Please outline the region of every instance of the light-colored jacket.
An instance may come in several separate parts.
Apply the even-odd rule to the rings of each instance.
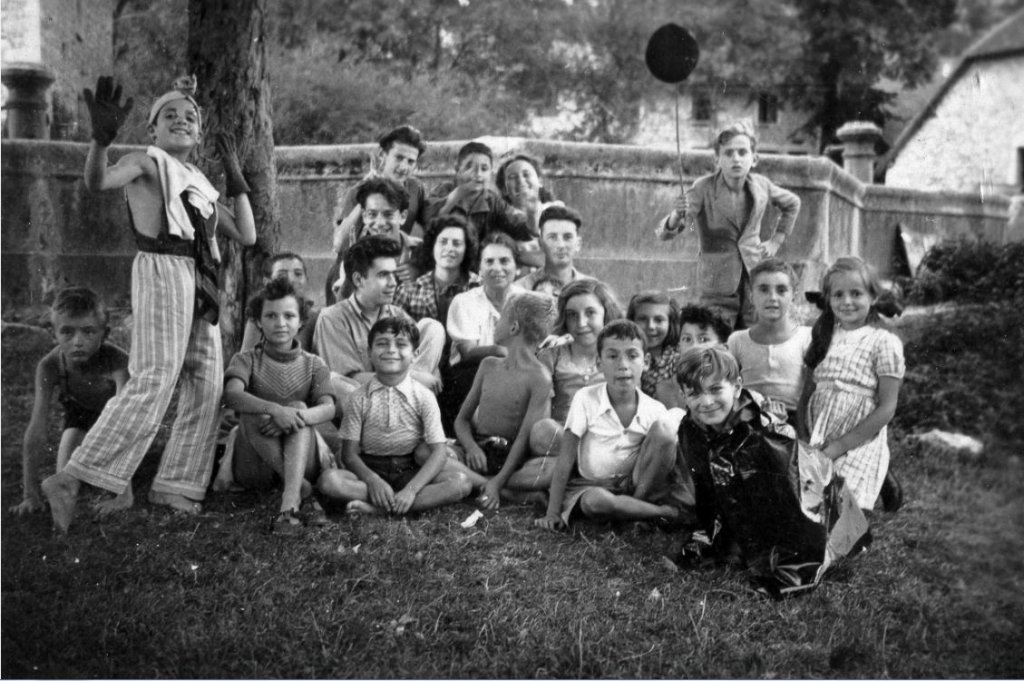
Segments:
[[[792,231],[802,202],[797,195],[776,185],[764,175],[749,173],[745,185],[754,200],[749,217],[743,226],[734,253],[700,253],[698,279],[701,290],[706,293],[731,294],[738,289],[744,266],[748,272],[761,260],[760,243],[761,223],[768,205],[774,205],[781,214],[771,234],[780,233],[788,235]],[[681,226],[674,230],[668,228],[669,216],[664,217],[654,232],[661,240],[673,239],[684,227],[694,227],[700,232],[707,232],[709,224],[715,220],[716,211],[721,209],[714,202],[716,183],[720,170],[697,179],[686,192],[690,209]]]

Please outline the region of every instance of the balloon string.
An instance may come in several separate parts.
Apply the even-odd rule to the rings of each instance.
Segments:
[[[681,191],[685,192],[685,188],[683,176],[683,160],[681,154],[680,129],[679,111],[680,95],[681,86],[677,86],[675,95],[675,122],[676,142],[679,179]]]

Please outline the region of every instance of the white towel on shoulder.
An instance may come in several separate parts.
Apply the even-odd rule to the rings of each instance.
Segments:
[[[180,238],[192,241],[195,237],[195,232],[182,202],[176,198],[186,191],[189,203],[196,208],[201,216],[208,221],[216,212],[216,203],[219,193],[200,170],[192,164],[183,163],[156,146],[148,146],[147,155],[154,159],[158,168],[158,175],[163,193],[169,233]],[[208,235],[213,256],[216,261],[220,262],[220,256],[215,237],[216,218],[212,222],[214,227]]]

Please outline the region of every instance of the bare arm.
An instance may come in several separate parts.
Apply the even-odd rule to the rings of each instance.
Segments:
[[[281,405],[258,397],[246,391],[246,384],[239,378],[232,377],[227,380],[224,390],[223,402],[225,406],[241,414],[261,414],[268,415],[277,427],[285,433],[292,432],[306,426],[298,409]]]
[[[51,360],[52,356],[47,355],[37,366],[35,381],[35,394],[31,417],[24,436],[22,454],[23,482],[23,501],[18,505],[10,507],[9,511],[18,515],[43,509],[39,470],[40,460],[47,451],[46,444],[46,434],[49,408],[57,378],[55,364]]]
[[[876,408],[869,413],[852,429],[834,441],[826,443],[822,450],[825,455],[834,460],[851,450],[867,442],[874,437],[892,420],[897,406],[899,389],[903,379],[889,376],[880,376],[877,393],[878,401]]]
[[[333,233],[332,246],[334,252],[339,253],[347,249],[355,242],[357,234],[361,225],[361,207],[357,203],[352,210],[339,222],[336,225]]]
[[[335,398],[331,395],[324,395],[318,401],[316,406],[310,407],[299,411],[299,415],[306,426],[311,426],[330,421],[334,417],[336,410]]]
[[[482,450],[476,443],[471,423],[473,415],[479,405],[483,379],[489,368],[483,362],[477,372],[470,390],[461,406],[454,422],[456,437],[466,454],[467,465],[475,471],[480,472],[486,470],[486,458]]]
[[[255,220],[248,194],[243,193],[234,197],[234,210],[229,209],[224,203],[218,203],[218,229],[224,233],[230,238],[244,246],[250,246],[256,244]]]
[[[552,530],[562,528],[564,524],[561,519],[561,508],[563,503],[565,490],[570,474],[575,463],[580,441],[579,437],[570,431],[566,430],[563,435],[561,447],[552,475],[552,479],[549,489],[549,500],[547,512],[544,518],[536,519],[535,524],[540,527]]]
[[[477,341],[471,340],[463,340],[454,342],[459,351],[459,355],[461,359],[469,361],[479,361],[487,357],[507,357],[508,353],[507,349],[503,346],[495,344],[487,345],[480,345]]]
[[[139,178],[144,176],[155,177],[155,162],[143,153],[139,152],[132,152],[122,157],[116,164],[108,166],[107,147],[100,146],[97,142],[92,141],[86,161],[84,173],[84,181],[86,188],[90,191],[99,191],[122,188]]]
[[[394,510],[395,514],[403,514],[409,511],[419,492],[435,478],[444,466],[447,456],[444,443],[429,444],[430,454],[427,460],[406,486],[395,495]]]
[[[360,445],[359,441],[344,439],[342,443],[342,459],[345,467],[367,485],[367,495],[370,503],[385,511],[389,512],[393,511],[395,495],[394,491],[389,484],[367,466],[360,456]]]

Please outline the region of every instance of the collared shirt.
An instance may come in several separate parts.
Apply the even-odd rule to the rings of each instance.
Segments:
[[[520,286],[528,291],[532,291],[538,280],[546,274],[542,267],[526,275],[515,281],[515,284]],[[594,279],[594,277],[581,273],[574,266],[571,271],[570,281]]]
[[[346,376],[351,376],[357,373],[373,371],[369,358],[368,337],[370,328],[379,318],[391,317],[410,318],[401,308],[391,304],[383,305],[374,318],[367,317],[356,302],[354,295],[322,310],[316,324],[313,341],[317,353],[326,363],[332,372]]]
[[[429,389],[407,375],[397,386],[386,386],[375,376],[366,384],[351,393],[345,405],[339,435],[341,439],[360,442],[360,453],[376,456],[402,456],[411,454],[421,441],[431,445],[446,442],[436,398]]]
[[[426,317],[446,323],[449,306],[455,296],[479,285],[481,280],[476,273],[470,272],[468,280],[460,278],[446,285],[442,290],[438,290],[433,271],[422,275],[409,284],[402,284],[395,295],[394,304],[400,306],[416,321]]]
[[[564,426],[580,439],[580,444],[577,463],[581,476],[586,479],[601,480],[630,474],[639,454],[640,447],[650,428],[668,410],[660,403],[637,390],[637,412],[628,426],[623,426],[608,396],[607,382],[581,388],[574,397]]]
[[[461,360],[456,343],[463,341],[474,341],[479,346],[493,345],[494,341],[494,330],[502,312],[495,307],[487,296],[483,285],[455,296],[450,305],[446,327],[449,336],[453,344],[451,354],[451,365],[455,365]],[[525,292],[519,286],[512,284],[507,295]]]

